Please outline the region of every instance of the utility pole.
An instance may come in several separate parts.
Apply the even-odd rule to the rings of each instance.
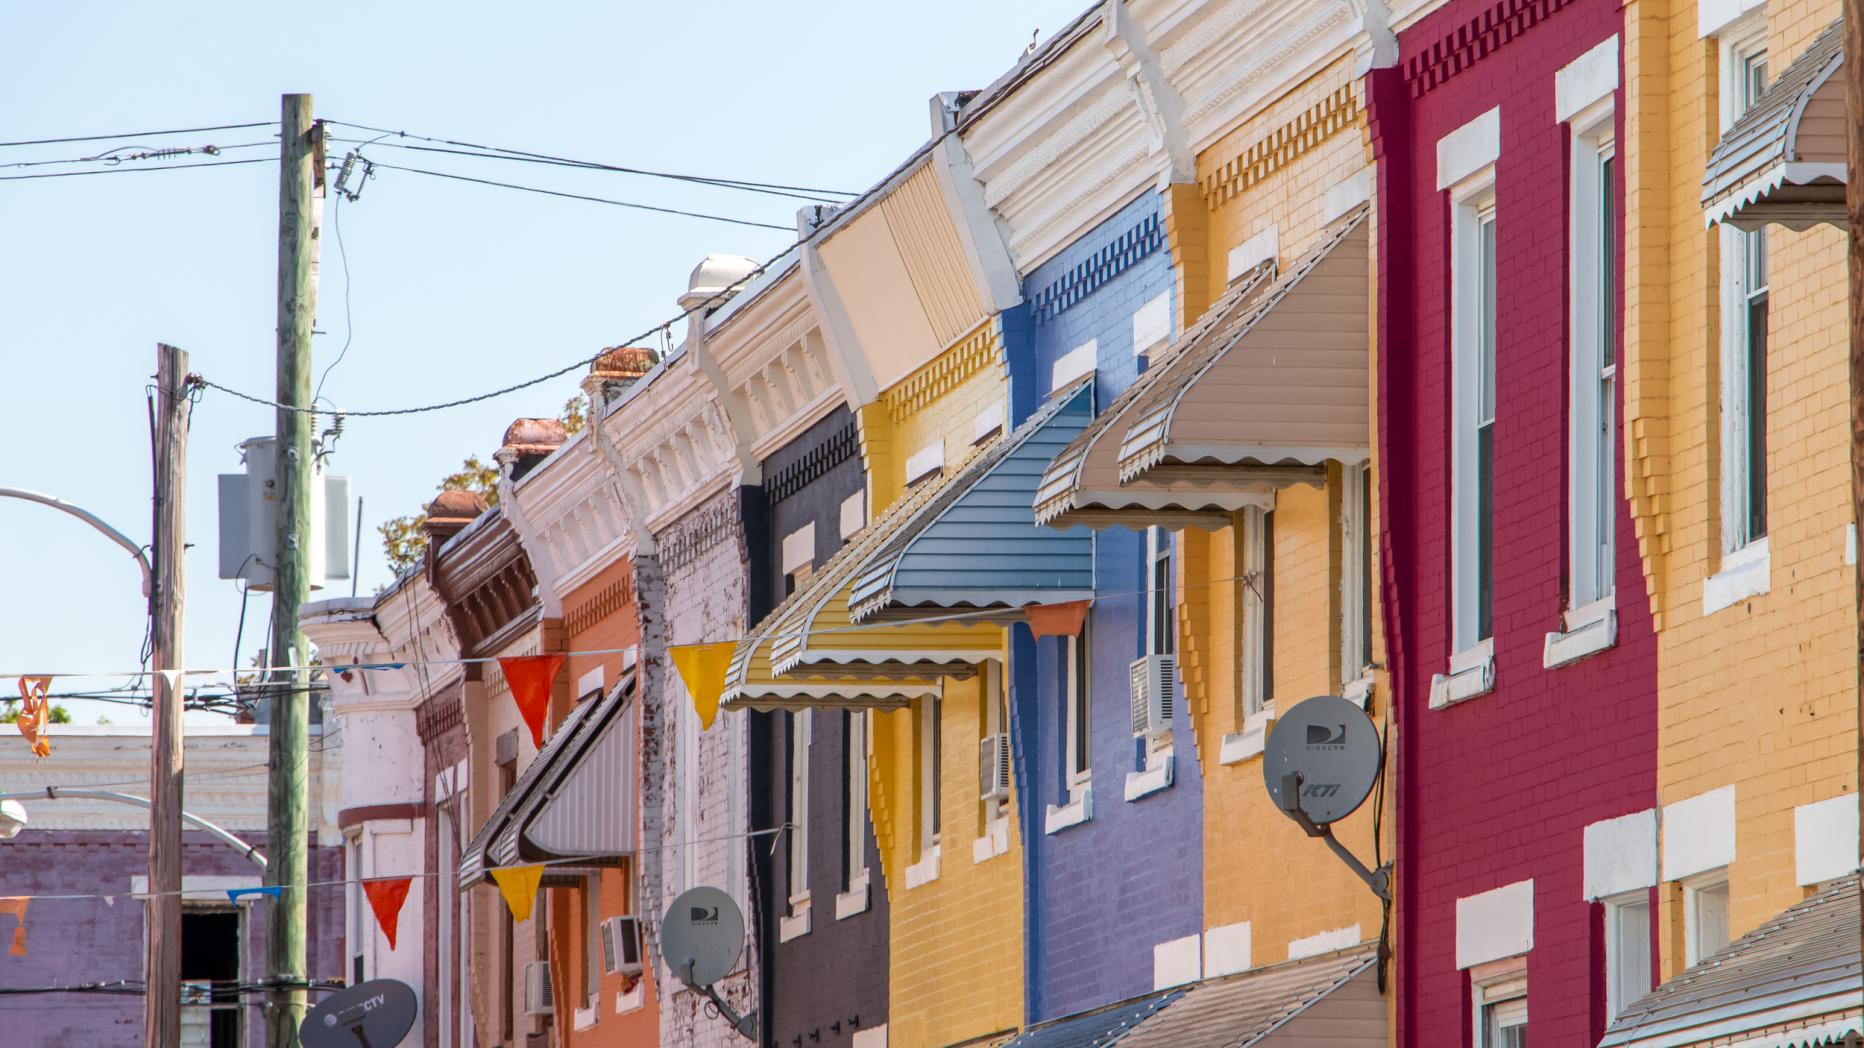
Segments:
[[[315,195],[324,182],[322,126],[313,124],[311,95],[290,94],[282,96],[277,295],[276,418],[276,521],[271,663],[295,668],[274,673],[269,718],[268,862],[266,883],[284,889],[270,905],[267,927],[268,993],[266,1015],[266,1048],[298,1048],[298,1030],[306,1009],[307,757],[309,694],[305,642],[298,625],[298,609],[309,593],[308,561],[313,455],[310,381],[312,328],[315,311],[318,235]]]
[[[1844,68],[1846,107],[1846,185],[1849,359],[1851,443],[1851,486],[1854,530],[1864,523],[1864,184],[1859,183],[1864,171],[1864,65],[1864,0],[1844,0],[1842,11],[1844,23]],[[1858,557],[1854,570],[1854,603],[1858,618],[1858,687],[1853,690],[1858,705],[1858,727],[1854,753],[1859,763],[1859,777],[1854,790],[1860,805],[1860,824],[1864,826],[1864,557]],[[1864,839],[1861,839],[1859,882],[1864,887]],[[1860,955],[1864,957],[1864,934],[1860,934]]]
[[[159,344],[156,382],[156,486],[153,494],[154,584],[151,596],[154,713],[150,755],[150,814],[146,951],[145,1044],[150,1048],[179,1048],[180,1028],[183,761],[181,680],[164,672],[183,668],[183,631],[186,459],[191,404],[187,387],[188,359],[184,350]]]

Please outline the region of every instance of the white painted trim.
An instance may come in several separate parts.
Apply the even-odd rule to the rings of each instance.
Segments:
[[[905,464],[905,482],[910,484],[943,469],[945,462],[945,449],[942,438],[935,440],[910,456]]]
[[[1278,245],[1278,226],[1271,224],[1228,251],[1226,282],[1231,283],[1261,263],[1274,261],[1279,258]]]
[[[1330,224],[1361,204],[1372,200],[1372,170],[1368,166],[1346,179],[1336,183],[1328,188],[1323,195],[1322,214],[1322,224]]]
[[[1749,12],[1763,7],[1766,0],[1698,0],[1698,38],[1714,36]]]
[[[781,543],[781,569],[786,575],[813,564],[815,553],[815,526],[813,520],[784,536]]]
[[[1612,96],[1620,84],[1619,37],[1615,33],[1555,73],[1555,122],[1566,122],[1595,103]]]
[[[1221,739],[1219,763],[1225,765],[1239,763],[1263,752],[1267,735],[1272,728],[1275,717],[1275,707],[1271,704],[1258,712],[1246,717],[1242,732],[1225,734]]]
[[[573,1016],[573,1029],[578,1032],[585,1031],[595,1026],[598,1020],[598,1009],[594,1007],[586,1008],[579,1007],[574,1009]]]
[[[1499,105],[1440,138],[1437,144],[1436,188],[1441,191],[1448,189],[1498,161],[1500,145]]]
[[[1006,853],[1008,849],[1009,837],[1009,819],[1007,815],[1000,815],[991,819],[984,833],[973,839],[972,857],[974,865],[979,864]]]
[[[579,698],[592,692],[604,691],[606,686],[605,668],[599,665],[579,676],[575,696]]]
[[[616,1015],[641,1010],[645,1004],[645,979],[638,979],[630,990],[616,992],[614,1009]]]
[[[865,867],[853,880],[848,891],[837,894],[835,901],[835,920],[843,920],[867,911],[871,903],[871,892],[869,872]]]
[[[1205,929],[1203,966],[1206,977],[1213,978],[1245,971],[1252,967],[1252,926],[1249,920]]]
[[[1674,881],[1731,865],[1736,857],[1736,786],[1732,784],[1663,806],[1662,812],[1662,876],[1664,881]]]
[[[940,856],[940,845],[936,845],[925,851],[920,861],[908,867],[905,872],[906,887],[910,890],[937,880],[939,876]]]
[[[1429,700],[1429,708],[1440,709],[1490,693],[1495,686],[1494,637],[1482,639],[1475,647],[1451,656],[1447,674],[1433,675]]]
[[[1128,772],[1125,778],[1124,797],[1126,801],[1132,802],[1170,787],[1173,783],[1174,755],[1168,750],[1154,756],[1148,760],[1148,768],[1143,771]]]
[[[883,1023],[881,1025],[854,1031],[850,1048],[888,1048],[888,1025]]]
[[[1361,926],[1356,924],[1346,927],[1322,932],[1289,941],[1287,958],[1292,961],[1354,946],[1363,941]]]
[[[1824,800],[1797,806],[1794,810],[1796,880],[1801,886],[1809,886],[1856,872],[1859,868],[1860,843],[1858,798],[1855,793],[1847,793]]]
[[[1474,895],[1457,899],[1456,907],[1456,965],[1459,970],[1466,970],[1480,964],[1527,953],[1534,946],[1534,886],[1531,878]]]
[[[1857,563],[1858,547],[1858,532],[1856,523],[1849,523],[1845,526],[1843,545],[1843,563],[1847,566],[1853,566]]]
[[[841,502],[839,513],[840,538],[845,541],[861,531],[866,526],[866,496],[864,491],[857,491]]]
[[[1617,621],[1613,596],[1565,613],[1565,631],[1546,633],[1543,654],[1543,668],[1550,669],[1568,665],[1614,646],[1617,638]]]
[[[1357,678],[1346,683],[1342,688],[1341,696],[1363,708],[1369,710],[1375,691],[1375,676],[1372,670],[1368,668]]]
[[[225,894],[228,890],[261,887],[263,882],[263,872],[255,870],[252,874],[236,875],[206,875],[184,874],[182,878],[182,901],[197,902],[218,902],[230,907],[235,905]],[[142,895],[148,893],[148,879],[146,875],[131,875],[129,894]],[[252,900],[264,896],[243,896],[238,905],[244,905]]]
[[[1584,898],[1590,901],[1630,891],[1649,888],[1658,883],[1657,811],[1653,808],[1620,817],[1597,821],[1583,829],[1584,862],[1582,888]]]
[[[1723,557],[1721,570],[1703,580],[1702,604],[1704,617],[1753,597],[1764,595],[1770,591],[1770,538],[1763,537]]]
[[[1141,305],[1132,315],[1132,343],[1135,356],[1147,356],[1154,350],[1170,342],[1172,327],[1169,291],[1162,291]]]
[[[1094,372],[1097,367],[1097,340],[1091,339],[1059,357],[1052,364],[1050,391],[1059,390],[1076,379]]]
[[[1092,820],[1093,792],[1091,784],[1079,784],[1073,788],[1070,803],[1060,806],[1048,805],[1045,817],[1045,833],[1051,835]]]
[[[1155,944],[1153,948],[1154,991],[1196,982],[1201,978],[1202,947],[1200,934],[1195,934]]]
[[[809,898],[806,894],[799,899],[791,899],[791,913],[779,918],[779,942],[787,942],[806,934],[811,930],[811,906]]]
[[[997,398],[988,404],[974,419],[973,445],[981,444],[1004,430],[1006,417],[1005,402],[1003,398]]]

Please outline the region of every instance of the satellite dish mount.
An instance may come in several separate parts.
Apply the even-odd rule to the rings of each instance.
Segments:
[[[758,1038],[757,1012],[753,1009],[740,1017],[718,993],[713,985],[733,970],[743,950],[745,930],[742,912],[728,894],[715,887],[696,887],[683,893],[673,901],[662,923],[660,938],[662,954],[685,986],[706,997],[736,1032],[754,1041]]]
[[[1381,900],[1390,903],[1391,862],[1371,870],[1331,833],[1331,824],[1357,811],[1377,783],[1383,767],[1383,756],[1377,729],[1360,706],[1337,696],[1320,696],[1300,702],[1275,724],[1265,749],[1263,765],[1265,784],[1277,808],[1297,823],[1311,837],[1320,838]]]

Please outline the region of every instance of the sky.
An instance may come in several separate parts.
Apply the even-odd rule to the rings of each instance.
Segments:
[[[729,1],[709,4],[555,3],[526,8],[466,2],[292,8],[250,3],[5,5],[0,24],[0,142],[276,121],[282,92],[313,93],[317,116],[428,136],[678,173],[857,191],[880,179],[928,137],[933,94],[985,86],[1010,67],[1038,32],[1045,39],[1077,16],[1088,0],[950,0],[893,4]],[[191,370],[234,389],[267,396],[273,386],[277,180],[275,163],[142,173],[149,161],[5,167],[153,148],[222,146],[221,160],[276,157],[272,128],[0,148],[0,176],[98,169],[100,175],[0,182],[0,486],[47,492],[91,510],[140,543],[152,532],[147,395],[158,341],[188,350]],[[382,409],[453,399],[549,372],[670,319],[693,265],[710,252],[769,257],[790,242],[785,233],[380,170],[357,201],[327,205],[313,373],[332,365],[322,395],[346,410]],[[126,688],[141,660],[147,614],[133,561],[82,523],[39,505],[0,497],[0,674],[54,673],[54,694]],[[516,394],[449,411],[392,419],[350,419],[329,464],[363,501],[363,552],[355,583],[365,595],[391,580],[374,526],[420,508],[467,455],[488,459],[512,418],[556,414],[577,390],[575,374]],[[272,411],[208,390],[194,410],[188,461],[185,666],[246,665],[264,641],[270,599],[241,589],[217,576],[217,474],[239,471],[238,442],[273,431]],[[410,152],[384,138],[364,151],[377,161],[790,226],[799,201],[637,176]],[[147,724],[134,705],[65,699],[77,723]],[[189,723],[223,723],[216,713],[190,712]],[[312,596],[349,596],[346,581]]]

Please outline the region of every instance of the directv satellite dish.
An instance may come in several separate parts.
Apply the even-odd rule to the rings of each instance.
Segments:
[[[1268,791],[1279,809],[1293,816],[1297,810],[1316,826],[1324,827],[1351,814],[1364,802],[1378,781],[1382,759],[1379,735],[1374,723],[1357,704],[1336,696],[1318,696],[1298,703],[1275,722],[1265,747],[1263,771]]]
[[[742,911],[723,890],[709,886],[689,889],[674,900],[663,921],[660,933],[662,955],[674,972],[696,987],[706,987],[722,979],[736,967],[744,945],[745,929]]]
[[[304,1048],[397,1048],[411,1029],[418,1013],[418,1002],[414,990],[399,980],[379,979],[357,984],[326,998],[308,1012],[298,1032]]]

